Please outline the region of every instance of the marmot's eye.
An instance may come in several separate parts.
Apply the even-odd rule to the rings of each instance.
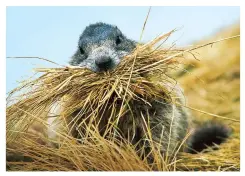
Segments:
[[[121,43],[121,39],[118,35],[116,38],[116,45],[119,45]]]
[[[81,55],[82,54],[86,53],[85,52],[82,47],[79,47]]]

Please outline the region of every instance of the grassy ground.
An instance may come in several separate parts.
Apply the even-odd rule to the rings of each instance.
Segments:
[[[197,54],[196,55],[199,60],[192,59],[187,61],[190,65],[184,67],[191,73],[182,73],[177,76],[177,79],[184,88],[187,101],[189,106],[203,111],[235,119],[240,119],[240,38],[229,40],[223,42],[215,44],[211,47],[207,47],[196,50]],[[194,156],[190,155],[185,155],[182,164],[183,168],[187,169],[218,170],[239,170],[240,164],[240,123],[230,121],[212,117],[194,110],[192,112],[194,116],[194,121],[199,124],[206,121],[215,119],[227,124],[233,128],[233,133],[230,139],[225,143],[220,146],[220,150],[214,151],[212,153],[202,154]],[[236,25],[225,29],[210,37],[202,41],[194,44],[202,44],[214,40],[240,34],[240,25]],[[190,162],[190,158],[194,158],[192,162]],[[197,163],[200,163],[198,167]]]

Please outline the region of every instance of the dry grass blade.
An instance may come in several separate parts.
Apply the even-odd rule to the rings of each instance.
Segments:
[[[57,63],[48,59],[39,57],[30,57],[26,56],[28,57],[6,57],[9,58],[26,58],[24,59],[30,58],[43,60],[51,63],[59,66],[64,67],[64,66]]]

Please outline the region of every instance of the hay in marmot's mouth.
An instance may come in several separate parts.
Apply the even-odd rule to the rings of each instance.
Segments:
[[[116,69],[110,72],[96,73],[84,68],[40,68],[35,70],[44,74],[36,79],[23,82],[23,85],[9,93],[8,102],[13,104],[7,107],[7,146],[13,146],[13,143],[18,149],[9,149],[10,152],[13,150],[24,153],[36,161],[44,162],[44,160],[40,158],[50,158],[45,160],[47,162],[50,164],[49,166],[43,165],[43,168],[40,168],[40,165],[33,165],[32,169],[36,167],[40,168],[40,170],[45,170],[45,166],[47,170],[66,170],[63,165],[52,168],[52,163],[55,163],[58,157],[61,160],[61,155],[67,155],[59,152],[64,152],[65,146],[73,148],[75,146],[76,149],[85,147],[79,146],[69,133],[73,133],[75,129],[78,136],[83,137],[83,143],[90,139],[94,131],[98,131],[103,130],[104,137],[106,134],[109,139],[113,139],[115,142],[117,139],[113,139],[112,134],[115,135],[117,133],[117,124],[126,112],[130,111],[133,105],[129,103],[133,100],[141,102],[150,106],[152,99],[164,99],[169,102],[175,103],[178,99],[176,92],[180,90],[175,90],[176,81],[168,75],[168,71],[176,68],[177,61],[175,60],[175,57],[168,59],[183,50],[178,50],[171,47],[166,49],[161,48],[160,45],[156,46],[159,42],[164,42],[174,31],[172,31],[144,45],[140,45],[130,55],[126,56],[117,67]],[[32,124],[37,122],[47,127],[47,119],[53,115],[50,113],[58,105],[61,110],[59,110],[60,114],[53,114],[62,125],[62,130],[56,131],[59,137],[59,140],[62,138],[62,142],[52,141],[59,145],[63,144],[63,148],[55,149],[56,148],[40,147],[39,144],[30,140],[33,136],[26,134]],[[39,143],[48,143],[50,140],[45,133]],[[87,150],[87,155],[83,153],[83,156],[89,157],[92,152],[89,153],[90,150]],[[151,170],[142,167],[140,170]],[[92,154],[98,156],[98,151]],[[99,144],[94,141],[93,142],[95,146]],[[69,168],[69,164],[67,164],[67,167],[71,170],[74,170],[72,168]],[[71,147],[71,139],[74,145]],[[28,170],[29,165],[24,168]],[[105,124],[100,128],[100,126],[103,123]],[[19,94],[17,98],[14,95]],[[68,153],[72,152],[66,149]],[[65,163],[68,162],[63,158]],[[18,100],[17,102],[11,102]],[[138,162],[137,157],[135,159]],[[120,164],[122,162],[118,160]],[[127,153],[132,155],[132,153]],[[178,54],[179,57],[181,54]]]

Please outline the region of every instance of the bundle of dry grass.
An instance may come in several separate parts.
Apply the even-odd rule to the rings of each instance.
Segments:
[[[29,130],[30,125],[37,121],[48,127],[47,118],[50,118],[50,112],[52,108],[58,104],[63,111],[56,118],[63,128],[56,132],[59,136],[58,141],[53,141],[60,146],[58,151],[61,151],[67,139],[72,140],[75,146],[77,142],[68,134],[74,133],[75,128],[80,130],[81,134],[77,134],[83,137],[83,143],[85,143],[85,139],[97,146],[94,140],[98,140],[98,134],[101,130],[100,126],[106,126],[102,135],[109,141],[113,141],[113,143],[122,146],[120,143],[128,143],[124,140],[115,141],[120,138],[117,128],[119,120],[128,111],[132,108],[130,103],[132,99],[141,101],[150,104],[147,99],[153,99],[162,98],[174,103],[178,97],[173,98],[175,94],[174,87],[176,82],[166,74],[168,69],[175,69],[175,60],[168,57],[178,53],[180,56],[180,50],[172,49],[160,49],[158,45],[155,49],[153,46],[159,42],[167,39],[173,31],[157,38],[148,44],[140,46],[130,55],[126,56],[117,68],[111,72],[98,74],[83,68],[66,68],[36,69],[40,72],[45,72],[42,76],[34,80],[28,81],[18,88],[11,92],[8,98],[9,102],[13,100],[12,98],[15,93],[20,92],[19,101],[15,103],[7,108],[7,144],[13,146],[24,145],[23,140],[29,140],[30,136],[27,139],[25,132]],[[39,150],[38,155],[45,155],[49,150],[37,147],[44,150]],[[85,170],[106,170],[101,168],[91,166]],[[43,139],[38,143],[45,144],[50,143],[49,139]],[[152,81],[153,74],[159,77],[158,81]],[[98,156],[95,151],[95,147],[90,147],[93,151],[92,154]],[[25,146],[16,148],[18,150],[24,148],[24,151],[28,151]],[[73,118],[69,118],[75,113],[80,114]],[[96,148],[96,151],[100,151],[100,153],[109,153],[106,151],[102,152]],[[54,157],[56,163],[56,156],[57,152],[50,152],[56,155]],[[36,147],[33,144],[28,147]],[[43,169],[38,165],[39,169]],[[59,141],[63,142],[60,145]]]
[[[18,96],[18,102],[12,105],[7,108],[7,118],[8,116],[7,130],[14,126],[16,128],[21,126],[20,132],[24,130],[28,124],[36,118],[47,118],[41,115],[57,102],[65,104],[70,108],[64,109],[61,116],[67,117],[73,113],[78,109],[84,109],[84,113],[87,116],[95,116],[90,113],[99,112],[101,107],[102,107],[112,98],[113,100],[107,108],[116,107],[119,103],[121,107],[118,118],[124,113],[124,105],[132,99],[139,99],[146,102],[148,97],[162,97],[168,99],[171,97],[171,93],[168,89],[173,89],[173,87],[167,88],[176,82],[166,74],[166,70],[171,68],[169,62],[173,63],[173,60],[166,59],[168,56],[180,52],[178,50],[152,49],[152,46],[158,42],[168,37],[173,31],[158,38],[151,42],[136,49],[131,55],[127,56],[117,68],[111,72],[98,74],[84,68],[59,68],[37,69],[38,72],[45,72],[42,76],[37,79],[23,82],[23,85],[9,93],[8,103],[10,103],[17,100],[12,98],[17,92],[22,92]],[[161,82],[151,82],[151,75],[157,73],[161,78]],[[9,140],[15,139],[11,137],[14,134],[8,131],[7,136]],[[28,120],[22,115],[29,113]],[[122,100],[123,102],[119,102],[116,100]],[[92,109],[88,109],[89,105]],[[22,122],[21,118],[25,118]],[[21,123],[20,126],[16,124]]]
[[[175,87],[176,81],[168,75],[170,72],[179,68],[178,58],[184,54],[202,46],[197,47],[186,50],[177,49],[172,46],[167,49],[162,48],[160,42],[165,42],[175,30],[161,36],[146,44],[137,47],[134,52],[124,58],[118,67],[111,72],[97,74],[83,68],[43,68],[35,69],[39,72],[43,72],[43,75],[36,79],[26,81],[18,88],[9,93],[7,112],[7,155],[10,156],[20,152],[21,156],[20,161],[11,162],[7,162],[8,170],[62,170],[66,171],[73,170],[103,170],[107,171],[138,170],[146,171],[155,170],[193,170],[193,168],[204,169],[195,162],[197,158],[187,159],[185,154],[181,160],[175,159],[179,151],[178,149],[171,160],[160,155],[160,152],[157,147],[153,147],[151,153],[154,158],[154,163],[149,164],[146,158],[142,160],[137,153],[137,148],[121,137],[117,127],[119,120],[125,113],[131,109],[130,100],[137,100],[149,104],[148,100],[152,98],[156,99],[161,98],[173,103],[178,104],[178,91]],[[53,114],[61,127],[55,132],[58,137],[54,140],[49,138],[45,132],[35,133],[29,133],[37,125],[43,129],[48,128],[47,118],[51,118]],[[82,142],[70,135],[75,129],[82,132],[78,135],[83,138]],[[227,162],[213,159],[217,162],[217,166],[227,166]],[[59,115],[50,113],[55,106],[59,106]],[[107,124],[101,136],[100,124]],[[151,140],[149,131],[149,141],[155,146],[154,142]],[[54,144],[60,146],[57,148],[49,145]],[[74,118],[70,118],[74,113],[78,115]],[[211,167],[212,163],[208,163],[206,168]],[[23,158],[28,158],[29,161],[23,161]],[[190,162],[189,168],[185,168]],[[190,168],[192,162],[194,167]],[[185,162],[184,166],[181,161]],[[98,116],[103,117],[98,119]]]

